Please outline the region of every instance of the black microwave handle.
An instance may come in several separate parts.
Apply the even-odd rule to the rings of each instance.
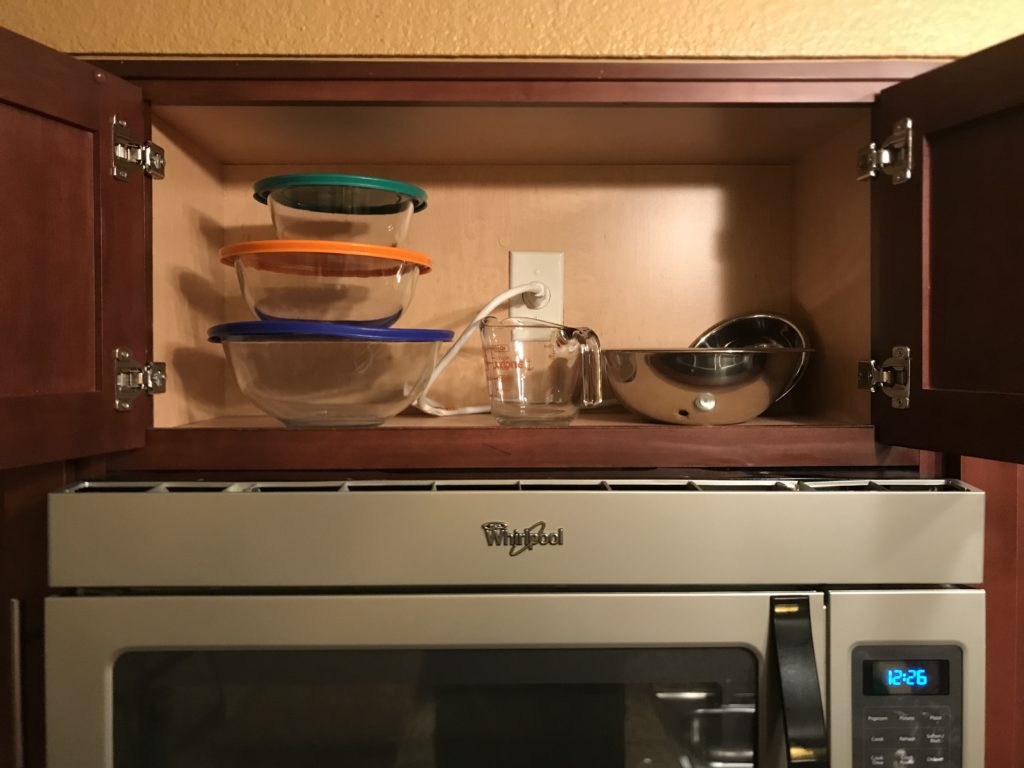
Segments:
[[[809,598],[805,596],[772,596],[771,601],[771,642],[781,695],[783,721],[787,752],[787,765],[791,768],[829,768],[827,735],[811,630]]]

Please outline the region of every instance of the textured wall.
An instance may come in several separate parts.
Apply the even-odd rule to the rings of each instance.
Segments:
[[[55,48],[74,53],[228,54],[406,56],[743,57],[805,57],[938,56],[963,55],[1024,32],[1024,0],[652,0],[221,0],[3,0],[0,4],[0,24]]]

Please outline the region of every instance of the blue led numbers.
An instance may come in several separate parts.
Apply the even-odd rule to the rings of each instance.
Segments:
[[[948,661],[940,659],[890,659],[865,662],[864,672],[865,686],[865,694],[870,695],[912,696],[945,695],[949,692],[948,671]]]
[[[910,668],[906,669],[898,668],[890,668],[886,670],[886,682],[888,686],[899,687],[923,687],[928,685],[929,679],[926,668]]]

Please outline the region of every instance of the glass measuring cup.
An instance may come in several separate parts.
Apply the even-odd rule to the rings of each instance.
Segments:
[[[601,374],[600,345],[597,335],[588,328],[572,328],[529,318],[499,318],[487,317],[481,326],[486,373],[492,414],[499,424],[507,426],[565,426],[578,415],[580,407],[599,404],[601,400]]]

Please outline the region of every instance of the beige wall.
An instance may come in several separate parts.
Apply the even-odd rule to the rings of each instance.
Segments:
[[[0,4],[0,24],[55,48],[74,53],[326,55],[338,56],[723,57],[796,57],[959,56],[1024,33],[1024,0],[566,0],[162,0],[3,0]]]

